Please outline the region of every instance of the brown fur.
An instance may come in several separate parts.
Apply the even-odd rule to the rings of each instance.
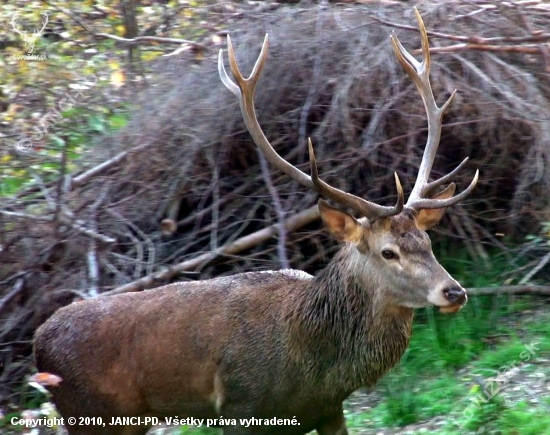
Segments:
[[[304,434],[315,429],[322,435],[347,434],[341,403],[357,388],[371,386],[398,361],[408,346],[413,320],[413,307],[428,305],[427,294],[435,288],[458,285],[433,258],[427,235],[418,229],[415,213],[407,212],[371,223],[367,220],[358,221],[344,213],[331,208],[331,215],[344,214],[326,222],[330,231],[355,238],[360,226],[362,237],[354,243],[347,243],[315,278],[298,271],[252,272],[205,281],[172,284],[153,290],[79,302],[61,309],[37,331],[35,342],[36,363],[40,371],[54,373],[63,379],[59,387],[52,389],[53,399],[63,417],[98,416],[109,422],[112,416],[171,416],[203,418],[251,418],[297,418],[300,426],[276,426],[224,427],[224,434]],[[380,255],[381,245],[395,245],[401,252],[403,266],[389,265]],[[123,433],[120,426],[94,427],[69,427],[70,433]],[[407,256],[425,268],[425,273],[410,272],[405,260]],[[145,427],[127,426],[124,433],[142,433]],[[343,231],[344,220],[349,230]]]

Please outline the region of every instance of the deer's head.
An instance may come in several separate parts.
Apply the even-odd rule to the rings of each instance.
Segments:
[[[432,251],[431,242],[426,231],[438,222],[444,213],[444,209],[433,210],[404,208],[400,213],[392,216],[363,218],[358,219],[320,199],[319,210],[325,226],[331,235],[343,242],[349,243],[352,247],[344,265],[358,279],[363,279],[368,283],[374,284],[380,300],[390,305],[412,308],[418,308],[432,305],[438,307],[444,312],[456,312],[467,302],[466,292],[437,261]],[[372,285],[365,284],[369,289]]]
[[[455,204],[470,194],[477,183],[479,172],[477,171],[469,187],[455,197],[455,185],[451,180],[467,161],[467,158],[450,173],[434,181],[428,181],[440,140],[442,117],[454,98],[456,90],[441,108],[437,106],[429,81],[430,61],[427,33],[419,13],[415,8],[421,36],[423,59],[421,63],[405,50],[395,35],[391,37],[394,50],[399,61],[414,82],[421,95],[428,116],[428,138],[416,182],[406,204],[400,181],[396,173],[397,202],[393,207],[381,206],[331,186],[319,178],[312,144],[309,140],[309,152],[311,167],[311,177],[280,157],[266,138],[257,120],[254,107],[254,91],[267,57],[268,43],[267,34],[259,57],[249,78],[245,79],[239,71],[230,38],[228,37],[229,61],[236,83],[231,80],[225,70],[221,49],[218,64],[220,77],[225,86],[238,97],[245,124],[255,142],[269,162],[298,182],[343,206],[353,210],[362,217],[358,220],[350,214],[332,206],[323,200],[319,200],[319,212],[328,232],[340,241],[350,244],[353,248],[343,267],[349,267],[358,278],[372,281],[385,300],[395,306],[417,308],[432,305],[438,307],[444,312],[456,312],[467,302],[466,292],[435,259],[427,231],[439,222],[448,206]]]

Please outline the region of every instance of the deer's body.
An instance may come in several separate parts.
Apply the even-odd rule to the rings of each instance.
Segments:
[[[342,421],[342,401],[360,387],[372,385],[399,360],[407,347],[411,331],[413,310],[409,308],[395,309],[376,302],[372,284],[337,264],[353,253],[354,247],[344,247],[320,276],[312,277],[300,271],[252,272],[204,281],[171,284],[154,290],[74,303],[58,311],[37,333],[35,344],[39,371],[57,373],[64,381],[53,391],[55,403],[63,416],[100,416],[107,421],[116,416],[138,416],[214,418],[296,418],[300,426],[252,426],[240,429],[240,433],[261,434],[282,431],[288,434],[304,434],[325,424]],[[86,355],[86,362],[73,358],[74,355]],[[157,315],[147,315],[152,309]],[[126,343],[122,353],[120,343]]]
[[[256,119],[253,100],[254,90],[267,56],[267,37],[250,79],[240,75],[229,38],[229,59],[236,84],[227,75],[220,52],[219,71],[223,84],[238,97],[247,129],[268,161],[300,183],[361,214],[361,220],[320,200],[318,210],[328,232],[345,245],[315,278],[299,271],[257,272],[204,281],[172,284],[155,290],[79,302],[60,310],[36,332],[35,353],[38,370],[60,376],[61,384],[51,389],[54,401],[63,417],[101,417],[108,422],[113,417],[154,416],[235,419],[236,425],[223,427],[223,435],[268,434],[304,434],[315,429],[319,435],[347,435],[342,403],[355,389],[371,386],[400,360],[409,343],[414,309],[431,305],[445,312],[456,312],[467,302],[466,292],[435,259],[426,230],[438,223],[447,207],[466,197],[477,183],[477,173],[468,189],[453,197],[456,186],[449,180],[461,166],[436,181],[428,181],[440,137],[441,120],[454,95],[440,108],[436,105],[428,78],[430,61],[427,34],[417,11],[422,38],[423,62],[419,63],[393,38],[396,55],[419,89],[428,114],[428,139],[417,180],[406,205],[399,179],[395,174],[398,199],[393,207],[384,207],[332,187],[319,179],[310,141],[311,177],[282,159],[271,146]],[[71,427],[71,435],[86,433],[137,434],[145,432],[145,426]],[[299,425],[289,426],[242,425],[239,419],[296,419]]]

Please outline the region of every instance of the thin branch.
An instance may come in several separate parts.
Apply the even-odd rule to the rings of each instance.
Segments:
[[[323,45],[320,44],[314,60],[313,71],[311,82],[306,99],[301,110],[299,124],[299,149],[304,150],[304,154],[306,154],[305,150],[307,149],[307,120],[316,95],[320,77],[321,77],[323,57],[322,55],[323,51]],[[324,23],[322,10],[317,10],[316,19],[316,37],[322,33],[322,26]]]
[[[550,252],[548,252],[540,261],[519,283],[520,284],[525,284],[547,264],[550,260]]]
[[[116,243],[117,239],[104,235],[86,227],[84,221],[78,219],[72,222],[67,222],[73,229],[82,234],[97,240],[103,243],[108,244]]]
[[[94,177],[98,175],[108,169],[124,160],[130,154],[135,152],[140,151],[154,143],[149,143],[143,145],[137,146],[129,150],[121,152],[115,156],[88,170],[79,175],[73,179],[71,184],[70,189],[84,184]]]
[[[477,36],[465,36],[455,35],[434,31],[427,30],[428,36],[435,38],[446,39],[455,41],[459,41],[471,44],[484,45],[499,42],[506,42],[508,43],[513,42],[517,43],[532,42],[544,43],[550,41],[550,33],[541,31],[534,32],[529,36],[510,36],[486,38]],[[400,24],[384,20],[377,17],[373,17],[374,20],[382,24],[401,29],[410,30],[417,32],[418,28],[414,26]]]
[[[124,232],[119,232],[122,236],[127,237],[132,241],[134,246],[136,255],[135,259],[130,257],[127,255],[120,254],[116,252],[111,252],[109,253],[119,259],[121,258],[128,263],[135,263],[133,275],[133,279],[137,279],[141,276],[143,267],[144,257],[144,253],[143,246],[139,239],[133,234],[127,220],[121,219],[124,224],[128,230]],[[108,213],[115,213],[111,210],[108,210]],[[126,253],[130,255],[130,252]]]
[[[70,216],[65,216],[65,214],[62,214],[62,222],[68,224],[75,230],[89,237],[94,238],[102,242],[108,244],[115,243],[116,239],[110,237],[96,232],[90,229],[85,227],[83,220],[79,220],[69,221],[73,218]],[[39,221],[46,222],[53,222],[53,217],[38,216],[25,213],[16,212],[12,212],[4,210],[0,210],[0,214],[10,217],[26,219]]]
[[[262,152],[258,148],[257,150],[263,179],[270,194],[276,211],[277,219],[278,238],[277,249],[279,261],[283,269],[289,269],[289,263],[286,251],[285,211],[282,206],[278,193],[271,179],[267,162]]]
[[[0,313],[6,305],[17,295],[19,294],[24,287],[24,283],[25,281],[23,277],[19,277],[21,278],[18,278],[13,287],[11,291],[6,294],[0,301]]]
[[[84,21],[77,16],[69,10],[64,9],[59,6],[58,5],[47,0],[43,0],[44,3],[56,9],[69,17],[79,25],[92,34],[95,33],[93,29]]]
[[[538,34],[541,32],[534,29],[530,22],[524,13],[524,11],[517,8],[517,12],[525,29],[532,35]],[[542,55],[544,59],[546,66],[546,71],[550,73],[550,49],[548,44],[541,44],[539,47]]]
[[[133,38],[125,38],[105,33],[95,33],[94,35],[97,37],[101,37],[114,40],[120,42],[130,44],[136,44],[142,42],[158,42],[172,44],[187,44],[199,48],[206,49],[207,47],[203,44],[188,40],[184,39],[176,38],[170,38],[150,36],[141,36]]]
[[[498,52],[520,53],[525,54],[534,54],[541,55],[541,46],[530,45],[526,46],[502,45],[485,45],[465,43],[466,44],[459,44],[443,47],[430,47],[430,53],[442,53],[459,52],[471,50],[477,51]],[[420,54],[421,50],[413,50],[413,54]]]
[[[1,214],[8,217],[18,218],[46,222],[53,222],[53,219],[50,217],[41,216],[33,215],[25,213],[17,212],[12,212],[0,209],[0,214]]]
[[[129,231],[127,234],[134,242],[139,255],[138,260],[138,265],[139,269],[136,269],[135,278],[139,277],[141,274],[141,268],[144,261],[143,244],[147,245],[148,252],[146,269],[145,273],[150,276],[153,272],[156,255],[156,251],[154,242],[136,225],[130,220],[121,215],[119,212],[112,210],[108,210],[108,213],[124,223],[129,229],[134,231],[143,241],[143,243]]]
[[[211,192],[212,194],[212,206],[210,240],[210,249],[214,250],[218,248],[218,237],[220,218],[220,210],[219,206],[220,200],[220,185],[219,181],[220,175],[220,168],[218,164],[219,161],[223,161],[224,156],[220,156],[217,160],[210,151],[207,155],[212,167]]]

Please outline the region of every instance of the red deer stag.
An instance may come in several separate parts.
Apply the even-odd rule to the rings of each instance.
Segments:
[[[305,434],[315,429],[319,435],[347,434],[342,402],[357,388],[371,386],[399,361],[408,346],[415,307],[435,306],[446,312],[457,312],[468,300],[465,291],[435,259],[426,230],[438,223],[446,208],[466,197],[476,185],[478,172],[467,190],[454,197],[455,184],[449,181],[459,168],[435,181],[428,181],[439,141],[442,117],[453,96],[440,108],[436,104],[429,81],[430,57],[426,30],[417,11],[422,44],[423,62],[416,61],[392,34],[392,44],[398,59],[420,92],[428,115],[429,134],[417,181],[405,206],[400,180],[395,175],[398,197],[395,206],[381,206],[337,189],[319,179],[313,151],[310,143],[311,177],[282,159],[273,149],[258,124],[253,103],[254,90],[267,57],[267,36],[250,78],[246,79],[239,72],[231,42],[228,37],[229,59],[236,84],[226,75],[220,50],[219,71],[222,82],[239,100],[246,125],[256,144],[271,163],[293,179],[361,215],[360,220],[320,200],[319,211],[328,232],[345,245],[316,277],[294,270],[243,273],[204,281],[173,283],[154,290],[83,301],[62,308],[37,331],[35,341],[37,369],[62,377],[61,385],[51,389],[57,408],[64,417],[101,417],[107,426],[68,426],[70,434],[138,434],[146,432],[147,426],[109,426],[112,417],[173,417],[218,420],[224,435],[257,434]],[[265,425],[265,419],[275,418],[292,425]]]

